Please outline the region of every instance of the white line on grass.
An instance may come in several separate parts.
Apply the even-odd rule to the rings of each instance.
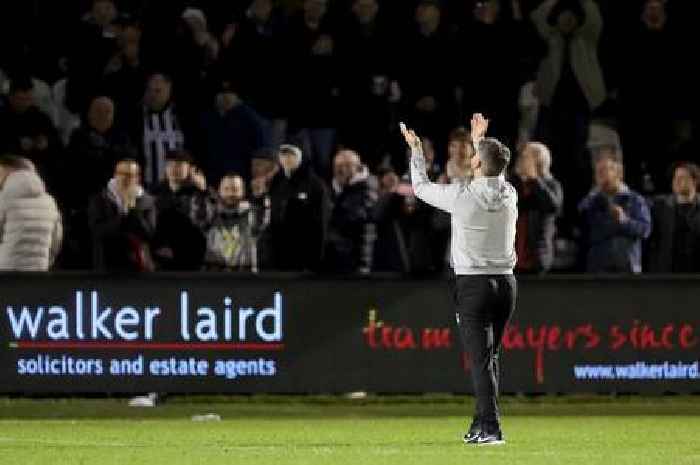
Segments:
[[[73,441],[71,440],[48,440],[24,438],[0,437],[0,443],[12,443],[33,444],[51,446],[66,446],[89,447],[145,447],[147,446],[130,443],[106,442]]]

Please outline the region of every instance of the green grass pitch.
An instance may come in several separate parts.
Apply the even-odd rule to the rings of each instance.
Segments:
[[[700,397],[618,398],[602,397],[580,398],[575,397],[505,398],[502,403],[504,431],[508,442],[505,446],[469,446],[460,442],[473,401],[467,397],[380,397],[354,401],[337,398],[278,397],[210,398],[190,397],[169,399],[165,404],[153,409],[128,408],[125,400],[52,400],[0,399],[0,465],[92,465],[269,464],[273,465],[296,464],[485,464],[531,465],[548,464],[585,465],[700,464]],[[223,420],[210,422],[193,422],[191,415],[217,412]]]

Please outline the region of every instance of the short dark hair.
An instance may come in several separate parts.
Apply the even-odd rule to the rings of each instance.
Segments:
[[[141,164],[137,159],[132,157],[125,156],[117,159],[114,165],[114,169],[116,169],[116,166],[121,163],[130,163],[137,164],[141,169]]]
[[[484,176],[500,176],[504,172],[510,161],[511,157],[511,153],[509,148],[495,138],[485,138],[479,143],[478,152],[483,167],[482,172]]]
[[[147,78],[147,82],[154,78],[154,77],[158,76],[162,77],[165,81],[171,84],[173,83],[173,79],[171,75],[166,72],[162,70],[152,70],[148,73]]]
[[[13,94],[17,92],[31,92],[34,86],[31,77],[27,74],[19,74],[12,77],[10,82],[9,89],[9,93]]]
[[[439,9],[442,9],[442,5],[441,0],[419,0],[417,4],[417,6],[434,6]]]
[[[191,154],[187,150],[181,149],[173,149],[175,150],[170,150],[166,152],[166,161],[185,162],[192,164],[194,160]]]
[[[567,11],[571,12],[577,18],[579,25],[586,21],[586,14],[584,9],[578,0],[561,0],[551,9],[547,19],[548,24],[552,26],[556,26],[559,16],[563,13]]]
[[[270,147],[263,147],[252,153],[252,159],[260,159],[274,162],[276,157],[276,153],[274,149]]]
[[[15,155],[9,154],[4,155],[0,156],[0,166],[14,170],[22,170],[35,171],[35,166],[29,159]]]
[[[452,141],[454,140],[462,142],[471,142],[471,132],[464,127],[458,127],[452,130],[451,130],[448,137],[448,141]]]
[[[244,179],[243,178],[243,176],[237,172],[235,171],[227,171],[222,177],[221,179],[228,178],[232,178],[236,177]]]
[[[687,161],[678,161],[672,164],[670,172],[670,177],[672,181],[676,172],[679,168],[686,169],[695,183],[696,187],[700,187],[700,167],[695,163]]]
[[[233,179],[237,178],[241,179],[244,191],[245,193],[246,185],[246,181],[244,177],[237,172],[232,171],[228,171],[219,179],[218,184],[219,189],[225,179]]]
[[[609,144],[600,146],[596,149],[593,155],[592,160],[594,164],[602,160],[610,160],[621,165],[625,164],[624,163],[623,154],[621,148],[616,145],[612,144]]]

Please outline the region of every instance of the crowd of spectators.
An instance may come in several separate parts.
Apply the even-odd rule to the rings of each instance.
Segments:
[[[0,269],[88,269],[112,271],[195,270],[435,273],[447,269],[450,218],[418,201],[409,187],[407,150],[397,128],[403,120],[422,136],[430,178],[439,183],[470,182],[469,161],[474,152],[466,122],[473,112],[484,113],[491,121],[489,132],[518,153],[509,173],[520,198],[516,245],[519,273],[544,273],[553,270],[604,272],[692,272],[700,270],[700,215],[696,73],[681,52],[694,41],[694,2],[682,0],[401,0],[247,0],[243,1],[96,0],[79,2],[8,2],[0,29]]]

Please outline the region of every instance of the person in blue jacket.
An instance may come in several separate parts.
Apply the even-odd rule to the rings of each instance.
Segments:
[[[578,208],[583,223],[584,245],[586,249],[586,271],[591,272],[623,272],[640,273],[642,269],[642,240],[648,238],[651,232],[651,217],[647,202],[641,195],[631,190],[623,181],[623,165],[621,156],[615,149],[603,149],[595,159],[594,168],[595,184],[593,189],[580,203]]]

